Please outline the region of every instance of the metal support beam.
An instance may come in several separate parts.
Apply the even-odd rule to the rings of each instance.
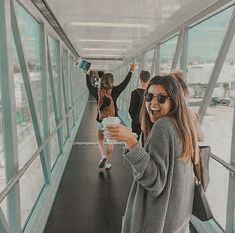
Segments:
[[[67,91],[68,105],[70,110],[72,106],[72,101],[71,86],[71,76],[72,68],[71,59],[71,55],[68,51],[68,69],[67,84]],[[73,117],[72,114],[69,118],[69,126],[70,130],[71,130],[73,126],[73,122],[72,121]]]
[[[175,51],[173,60],[172,64],[171,69],[172,70],[176,68],[180,53],[181,47],[182,49],[183,37],[184,33],[183,30],[184,32],[183,28],[180,32],[179,36],[178,34],[178,39]]]
[[[69,79],[69,83],[70,89],[69,87],[70,92],[69,90],[70,98],[70,106],[72,107],[74,103],[73,100],[73,87],[72,83],[73,79],[73,63],[72,56],[68,56],[71,58],[69,58],[70,62],[70,72]],[[72,124],[71,127],[72,125],[72,129],[75,124],[74,118],[74,114],[72,113],[71,120],[72,120]]]
[[[61,57],[65,59],[62,59],[62,87],[63,95],[64,107],[65,115],[68,111],[68,108],[66,94],[65,76],[64,74],[66,73],[67,75],[67,58],[66,60],[67,54],[66,56],[67,52],[66,52],[65,56],[63,56]],[[69,122],[67,117],[66,120],[67,135],[68,133],[67,138],[69,134]],[[64,65],[66,65],[66,70],[64,70]]]
[[[62,109],[63,108],[62,101],[62,90],[63,92],[62,85],[62,52],[62,44],[59,40],[58,55],[58,81],[57,88],[58,106],[58,115],[60,122],[63,118],[63,114]],[[61,138],[61,145],[62,151],[60,151],[61,155],[63,151],[63,145],[64,131],[62,126],[59,130],[60,130]]]
[[[47,68],[48,66],[47,55],[46,50],[47,52],[47,44],[46,42],[47,34],[44,22],[43,24],[42,22],[40,25],[40,41],[39,39],[40,47],[40,54],[41,74],[41,96],[42,100],[41,102],[43,130],[43,141],[47,139],[49,136],[49,122],[48,99],[48,72]],[[51,169],[51,158],[50,143],[45,146],[44,152],[46,156],[47,167]],[[48,179],[50,183],[51,177],[51,172],[48,172]]]
[[[47,56],[48,64],[49,78],[51,90],[52,100],[54,112],[54,114],[56,126],[57,127],[60,121],[59,118],[57,105],[56,101],[56,97],[54,84],[53,77],[52,65],[51,61],[50,50],[48,38],[47,36]],[[63,151],[62,142],[61,132],[59,128],[57,131],[57,136],[59,148],[60,154]]]
[[[187,73],[188,69],[188,63],[187,65],[188,59],[188,27],[187,27],[182,30],[182,44],[180,58],[180,69],[186,73]]]
[[[150,77],[151,77],[155,76],[155,72],[156,62],[156,46],[152,49],[154,49],[154,52],[152,62],[151,70]]]
[[[160,74],[160,44],[158,43],[156,47],[156,57],[155,64],[156,62],[155,70],[155,74],[158,75]]]
[[[234,196],[235,190],[235,173],[230,171],[229,175],[228,192],[227,204],[226,221],[226,233],[234,233],[235,231],[235,194]],[[231,148],[231,152],[230,163],[234,168],[235,166],[235,106],[234,104],[233,113],[233,124],[232,133]]]

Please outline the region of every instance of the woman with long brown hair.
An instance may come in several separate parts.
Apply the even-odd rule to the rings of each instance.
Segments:
[[[198,144],[196,132],[186,104],[182,88],[176,80],[168,75],[165,76],[156,76],[150,80],[145,92],[141,115],[142,128],[145,136],[145,144],[144,149],[140,144],[130,130],[126,127],[119,124],[107,126],[109,132],[110,138],[122,141],[127,144],[128,150],[123,157],[130,163],[133,170],[134,179],[128,200],[122,226],[122,233],[141,233],[145,232],[164,233],[183,233],[187,228],[192,211],[192,207],[194,192],[194,179],[192,161],[198,162]]]
[[[117,106],[116,101],[119,96],[127,86],[131,79],[132,73],[135,69],[135,64],[131,64],[130,69],[127,75],[123,81],[118,85],[114,87],[114,81],[112,73],[104,73],[100,79],[100,83],[99,88],[92,86],[90,78],[89,73],[87,73],[86,78],[86,83],[89,90],[90,94],[94,96],[97,102],[97,113],[96,122],[98,141],[98,145],[101,157],[98,166],[99,168],[103,168],[105,166],[106,170],[111,168],[111,160],[113,149],[113,145],[111,144],[105,146],[104,139],[104,131],[102,122],[103,118],[110,116],[118,116]],[[109,161],[106,163],[107,159]]]

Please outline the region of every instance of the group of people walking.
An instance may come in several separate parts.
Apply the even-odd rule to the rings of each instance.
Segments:
[[[129,112],[132,119],[132,130],[122,124],[117,124],[107,125],[105,129],[109,132],[108,137],[123,142],[127,145],[127,150],[123,156],[130,164],[133,171],[134,180],[132,185],[127,203],[126,210],[122,222],[122,228],[121,233],[183,233],[187,231],[192,210],[192,206],[194,194],[194,183],[193,162],[197,163],[199,159],[198,142],[203,140],[203,134],[200,127],[199,120],[199,116],[187,107],[186,100],[188,93],[188,89],[184,79],[184,73],[179,71],[173,71],[166,75],[156,76],[150,79],[150,75],[148,71],[142,71],[140,74],[140,80],[141,86],[132,92]],[[107,160],[106,166],[110,164],[110,160],[113,148],[112,144],[107,146],[107,153],[105,153],[103,127],[102,122],[97,113],[97,124],[99,148],[102,154],[100,162],[98,166],[102,168]],[[109,85],[115,108],[115,116],[117,116],[117,110],[116,101],[118,97],[128,84],[130,80],[135,67],[132,64],[126,78],[118,86],[114,87],[112,77]],[[96,89],[89,84],[89,75],[87,75],[87,85],[92,95],[99,101],[99,94],[102,84],[100,85],[100,89]],[[104,74],[100,81],[102,83],[106,76],[113,76],[110,74]],[[133,133],[137,133],[137,138]]]

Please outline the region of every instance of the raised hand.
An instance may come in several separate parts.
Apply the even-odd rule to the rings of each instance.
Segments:
[[[130,70],[133,71],[136,69],[136,65],[137,64],[133,63],[131,64],[130,65]]]

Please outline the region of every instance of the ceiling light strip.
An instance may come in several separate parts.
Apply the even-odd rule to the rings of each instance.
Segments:
[[[91,51],[127,51],[127,49],[115,48],[82,48],[82,50]]]
[[[112,23],[96,22],[70,22],[69,24],[73,26],[85,26],[102,27],[113,27],[130,28],[150,28],[150,25],[144,24],[138,24],[122,23]]]
[[[112,40],[98,39],[80,39],[77,41],[86,42],[101,42],[116,43],[133,43],[133,41],[131,40]]]

